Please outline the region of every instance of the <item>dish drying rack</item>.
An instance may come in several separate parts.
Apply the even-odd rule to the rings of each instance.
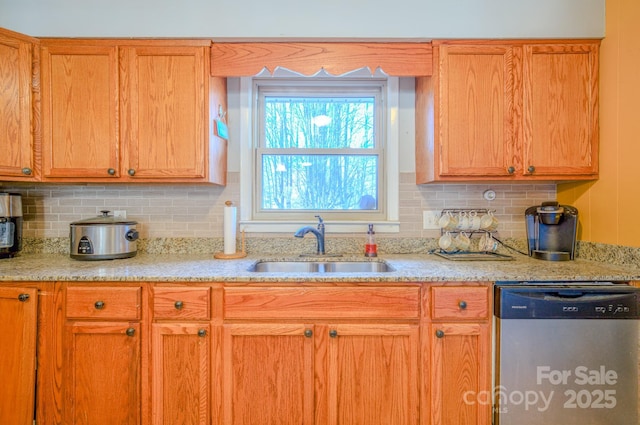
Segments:
[[[441,210],[440,217],[442,217],[442,215],[450,213],[458,217],[461,212],[469,214],[473,212],[478,216],[481,217],[485,214],[493,214],[497,211],[484,208],[448,208]],[[443,235],[447,232],[454,234],[463,232],[471,237],[475,234],[483,234],[488,233],[494,235],[497,231],[497,229],[492,230],[482,229],[473,230],[467,229],[458,229],[448,230],[440,227],[441,235]]]

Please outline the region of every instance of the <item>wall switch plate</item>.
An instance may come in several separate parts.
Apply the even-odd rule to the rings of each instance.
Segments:
[[[117,218],[126,219],[127,213],[126,215],[126,210],[114,210],[113,214],[114,218]]]
[[[423,211],[423,229],[440,229],[438,222],[440,217],[440,211],[432,210]]]

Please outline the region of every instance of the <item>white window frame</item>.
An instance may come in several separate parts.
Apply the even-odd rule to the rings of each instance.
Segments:
[[[383,165],[384,172],[379,190],[385,192],[385,205],[380,206],[382,211],[386,211],[386,218],[367,219],[366,212],[355,209],[351,214],[357,219],[325,219],[328,233],[365,233],[369,224],[374,224],[377,233],[399,233],[399,130],[398,125],[399,81],[397,77],[384,76],[386,80],[386,108],[384,128],[386,138],[384,146]],[[259,233],[285,233],[294,232],[302,226],[316,223],[315,214],[310,213],[308,219],[301,220],[281,221],[261,220],[253,218],[254,187],[254,175],[256,171],[253,139],[257,134],[254,117],[257,107],[257,96],[253,77],[241,77],[240,82],[240,115],[239,119],[240,135],[240,231]],[[291,73],[285,72],[283,76],[291,77]],[[367,68],[363,73],[372,76]],[[278,78],[277,74],[272,78]]]

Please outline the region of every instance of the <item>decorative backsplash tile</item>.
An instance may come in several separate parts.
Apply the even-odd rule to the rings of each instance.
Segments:
[[[138,229],[143,239],[171,238],[217,238],[223,236],[223,209],[225,201],[231,200],[238,204],[240,200],[239,173],[229,173],[227,186],[173,184],[169,185],[151,184],[84,184],[80,185],[8,183],[0,183],[0,191],[17,192],[23,194],[24,224],[24,236],[28,238],[64,238],[69,236],[69,223],[74,221],[99,215],[101,210],[125,210],[128,218],[138,222]],[[391,238],[431,238],[439,236],[439,230],[422,230],[423,210],[440,210],[444,208],[487,208],[495,211],[500,223],[497,235],[503,238],[525,238],[524,210],[529,206],[556,199],[556,185],[551,183],[513,184],[444,184],[416,185],[414,173],[403,173],[400,177],[400,232],[389,236]],[[486,201],[482,195],[487,188],[496,191],[496,200]],[[273,234],[254,234],[247,238],[273,237]],[[334,236],[349,238],[355,235]]]

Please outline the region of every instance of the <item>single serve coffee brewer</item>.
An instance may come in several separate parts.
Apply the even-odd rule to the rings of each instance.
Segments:
[[[552,261],[562,261],[573,260],[575,255],[578,217],[578,210],[574,207],[566,205],[561,205],[557,202],[544,202],[540,205],[530,207],[526,209],[525,214],[529,256],[534,258]]]

